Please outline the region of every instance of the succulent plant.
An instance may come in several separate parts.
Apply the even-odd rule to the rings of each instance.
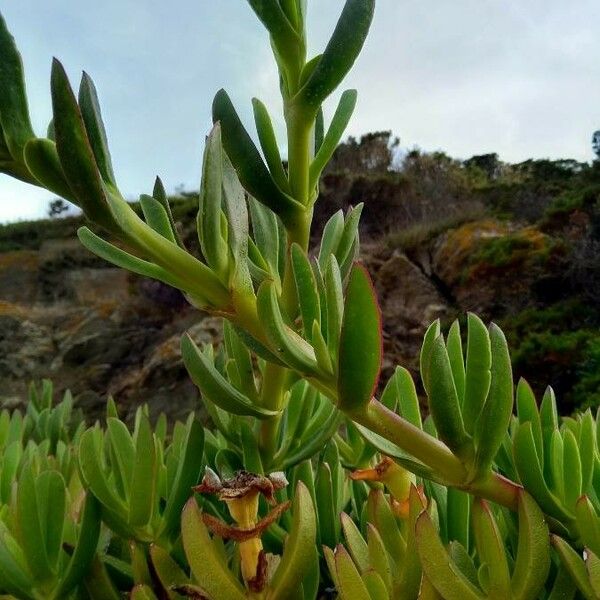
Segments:
[[[114,402],[109,400],[106,421],[86,428],[69,394],[55,407],[49,382],[32,388],[27,412],[0,413],[0,593],[19,598],[177,598],[310,600],[335,591],[342,599],[483,598],[599,598],[600,514],[599,418],[588,413],[560,419],[551,389],[539,405],[525,381],[514,386],[507,341],[499,328],[468,314],[465,335],[456,320],[445,333],[437,320],[426,331],[420,355],[420,374],[429,415],[423,420],[416,384],[407,370],[399,366],[384,387],[380,381],[383,354],[381,312],[367,269],[358,261],[361,206],[331,216],[314,253],[309,246],[313,208],[319,194],[319,180],[345,130],[358,99],[355,90],[344,91],[327,128],[321,105],[335,92],[360,53],[373,17],[375,0],[347,0],[334,31],[322,54],[307,58],[306,0],[247,0],[267,31],[279,73],[287,137],[287,161],[285,165],[267,107],[256,98],[253,104],[259,151],[224,89],[216,94],[212,109],[214,124],[206,139],[196,223],[201,253],[192,254],[181,239],[160,177],[135,209],[123,198],[115,178],[96,89],[85,73],[76,96],[60,62],[54,60],[51,79],[52,118],[46,137],[36,137],[30,122],[21,57],[4,21],[0,17],[0,172],[46,189],[80,207],[89,223],[77,233],[85,247],[113,264],[181,290],[192,306],[223,318],[224,345],[198,347],[187,334],[181,341],[182,361],[200,392],[211,426],[203,427],[194,415],[169,427],[164,416],[151,425],[147,409],[140,408],[131,427],[118,418]]]

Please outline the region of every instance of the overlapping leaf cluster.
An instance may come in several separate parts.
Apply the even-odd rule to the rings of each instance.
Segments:
[[[421,386],[428,402],[426,420],[411,373],[399,366],[384,387],[379,380],[382,361],[381,315],[367,270],[358,263],[360,206],[331,216],[315,249],[309,248],[312,215],[322,173],[345,130],[358,99],[354,89],[343,93],[328,128],[321,109],[355,62],[371,25],[375,0],[348,0],[323,54],[307,57],[306,0],[247,0],[268,33],[279,74],[287,137],[287,159],[284,163],[268,108],[258,99],[252,100],[259,150],[223,89],[213,102],[214,127],[206,139],[197,220],[200,255],[187,250],[159,178],[136,210],[123,199],[115,178],[95,86],[85,73],[76,96],[59,61],[53,61],[51,83],[53,115],[46,137],[36,138],[30,123],[21,57],[4,21],[0,19],[0,172],[49,190],[81,207],[90,223],[78,232],[85,247],[116,265],[182,290],[192,305],[223,318],[223,345],[198,347],[188,335],[181,340],[182,359],[201,396],[211,424],[206,428],[192,414],[185,423],[150,422],[147,409],[140,407],[131,426],[119,420],[115,403],[109,399],[105,420],[87,428],[68,394],[54,407],[51,386],[32,387],[27,412],[0,413],[0,593],[14,598],[131,598],[314,599],[334,590],[342,599],[481,598],[600,598],[600,421],[590,413],[559,419],[551,389],[539,404],[524,380],[514,386],[506,339],[500,329],[469,314],[465,331],[455,321],[446,334],[437,321],[426,332],[420,357]]]

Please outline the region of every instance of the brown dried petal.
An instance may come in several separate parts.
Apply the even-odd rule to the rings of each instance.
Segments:
[[[252,493],[262,493],[270,504],[275,502],[273,494],[276,490],[281,489],[288,484],[284,474],[280,472],[274,473],[268,477],[251,473],[246,471],[239,471],[233,478],[220,480],[212,470],[207,468],[205,475],[200,485],[192,489],[199,493],[205,493],[217,494],[220,500],[226,501],[238,498],[242,498]]]
[[[227,524],[213,516],[206,513],[202,513],[202,519],[207,528],[214,534],[223,539],[231,539],[237,542],[243,542],[251,539],[260,537],[264,531],[280,517],[290,506],[292,502],[288,501],[278,505],[272,510],[252,528],[246,529]]]
[[[265,553],[261,550],[259,554],[256,575],[254,578],[250,579],[246,582],[249,589],[253,592],[260,593],[264,588],[267,582],[268,561]]]

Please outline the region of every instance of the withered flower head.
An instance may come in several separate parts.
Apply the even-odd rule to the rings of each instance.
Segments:
[[[287,486],[288,482],[283,472],[276,472],[272,473],[267,476],[254,474],[246,471],[239,471],[231,478],[221,480],[217,474],[210,468],[206,467],[204,477],[200,485],[193,488],[196,492],[204,494],[216,494],[220,500],[227,501],[243,498],[261,493],[270,504],[275,504],[274,492]]]
[[[243,577],[250,590],[258,592],[262,590],[267,580],[268,557],[263,551],[261,537],[264,531],[280,517],[291,506],[289,501],[276,505],[274,492],[287,486],[288,482],[283,472],[276,472],[266,476],[240,471],[232,478],[222,479],[211,469],[207,467],[202,482],[193,490],[203,494],[213,494],[226,503],[236,525],[231,525],[206,513],[201,514],[203,521],[210,531],[223,539],[229,539],[238,543]],[[261,493],[274,508],[262,519],[258,519],[258,501]]]

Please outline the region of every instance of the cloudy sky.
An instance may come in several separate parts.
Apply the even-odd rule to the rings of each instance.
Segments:
[[[405,148],[442,149],[459,158],[495,151],[506,161],[519,161],[531,157],[591,159],[590,137],[600,126],[600,1],[591,0],[378,0],[374,25],[364,51],[344,86],[359,88],[359,103],[348,133],[355,135],[379,129],[393,129]],[[170,190],[181,185],[190,190],[198,187],[203,139],[209,128],[211,99],[218,88],[226,86],[246,124],[251,127],[251,96],[261,97],[276,115],[280,109],[276,75],[265,33],[244,0],[36,0],[0,0],[0,8],[23,54],[34,129],[42,135],[50,117],[49,77],[51,56],[60,58],[75,83],[85,68],[96,82],[108,131],[116,174],[124,194],[131,199],[150,189],[155,175],[159,173]],[[0,173],[0,222],[44,215],[50,197],[47,192],[11,180]],[[309,0],[311,47],[313,53],[322,49],[343,5],[343,0]]]

